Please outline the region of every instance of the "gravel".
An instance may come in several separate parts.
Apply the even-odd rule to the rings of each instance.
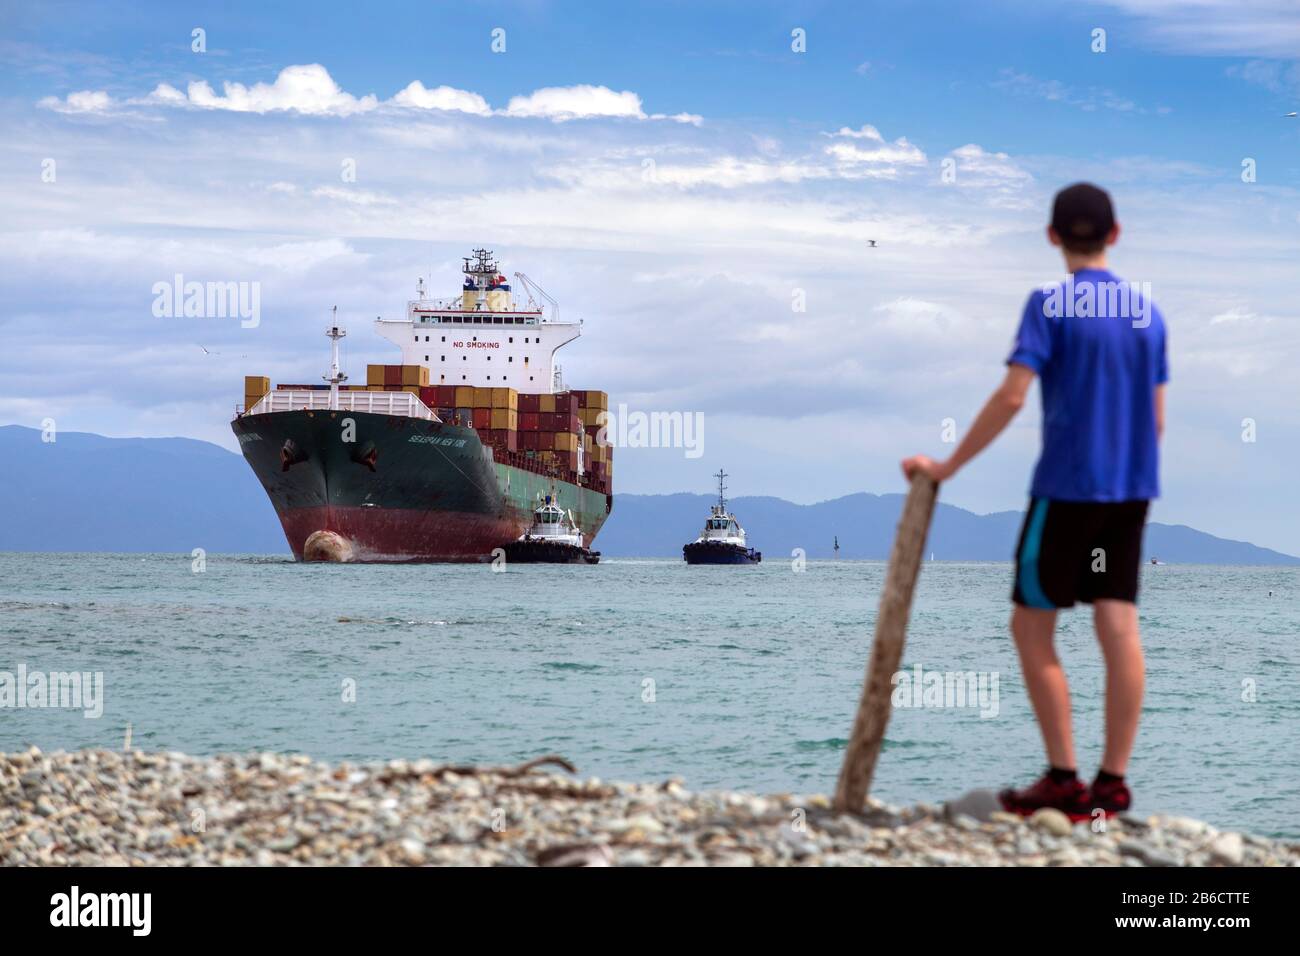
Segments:
[[[678,779],[659,784],[629,784],[577,778],[562,758],[543,758],[518,767],[493,768],[440,765],[429,759],[330,765],[303,756],[266,753],[196,757],[183,754],[92,750],[46,754],[34,749],[0,756],[0,865],[418,865],[677,866],[823,865],[902,866],[1018,865],[1043,866],[1300,866],[1300,844],[1219,830],[1203,822],[1182,817],[1114,818],[1101,829],[1045,814],[1034,823],[991,809],[985,799],[944,806],[891,807],[872,799],[861,815],[834,815],[825,796],[757,795],[725,791],[689,792]]]

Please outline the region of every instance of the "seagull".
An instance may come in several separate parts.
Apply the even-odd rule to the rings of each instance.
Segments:
[[[1283,115],[1287,118],[1297,118],[1297,111],[1293,111]]]
[[[221,353],[214,353],[209,350],[205,347],[201,345],[198,345],[201,349],[206,355],[219,354]]]
[[[868,242],[870,247],[873,248],[877,247],[877,240],[873,239],[869,239]]]

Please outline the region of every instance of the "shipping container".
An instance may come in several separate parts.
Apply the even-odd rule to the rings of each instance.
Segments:
[[[488,432],[490,441],[492,447],[509,451],[514,452],[518,450],[518,432],[513,430],[493,429]]]
[[[466,408],[473,407],[474,403],[474,388],[471,386],[454,386],[454,406],[458,408]]]
[[[506,409],[517,410],[518,406],[518,393],[513,389],[506,387],[498,387],[492,389],[492,400],[491,404],[493,408],[502,408]]]
[[[575,452],[578,447],[578,435],[567,432],[555,432],[553,446],[556,451],[567,452]]]
[[[386,386],[382,385],[368,385],[366,387],[368,391],[381,391],[381,392],[386,390]]]
[[[535,431],[539,430],[540,426],[539,422],[540,418],[540,413],[534,412],[521,412],[519,414],[519,429],[522,431]]]
[[[472,412],[472,424],[475,429],[485,429],[490,428],[491,422],[491,408],[474,408]]]
[[[538,437],[541,433],[534,431],[518,432],[518,440],[520,449],[532,452],[538,451]]]
[[[455,409],[451,407],[437,407],[436,413],[441,421],[447,423],[453,423],[455,419]]]
[[[385,370],[386,366],[371,364],[367,366],[367,385],[381,385],[385,384]]]
[[[384,373],[383,384],[386,386],[396,385],[400,386],[402,383],[401,365],[383,365]]]
[[[539,395],[539,402],[538,411],[545,413],[555,413],[555,398],[554,394],[547,393]]]
[[[579,405],[577,396],[571,392],[564,393],[559,393],[554,396],[555,402],[555,411],[565,415],[578,413]]]
[[[402,378],[401,383],[406,386],[427,386],[429,383],[429,371],[427,367],[422,365],[404,365],[400,366]]]
[[[439,407],[446,407],[451,408],[457,406],[456,391],[456,386],[441,385],[437,385],[437,403]]]
[[[543,451],[551,451],[555,447],[554,443],[555,433],[548,431],[540,431],[531,434],[537,434],[536,448]]]
[[[531,413],[535,413],[539,411],[539,400],[540,396],[536,393],[520,393],[518,396],[518,410],[521,414],[526,412]]]
[[[517,418],[518,414],[514,409],[506,408],[492,408],[490,412],[491,420],[491,428],[495,430],[505,430],[516,431],[518,426]]]

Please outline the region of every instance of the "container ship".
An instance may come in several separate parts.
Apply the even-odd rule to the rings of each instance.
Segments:
[[[528,299],[521,307],[490,250],[477,249],[464,261],[462,294],[450,300],[428,299],[422,279],[403,320],[376,319],[375,331],[401,349],[401,364],[368,366],[366,384],[349,384],[339,365],[339,341],[347,333],[336,324],[325,331],[331,342],[331,367],[322,384],[278,384],[262,376],[246,376],[244,401],[231,423],[243,454],[270,497],[297,560],[346,562],[481,561],[519,539],[532,524],[537,501],[547,497],[569,513],[588,548],[612,509],[613,448],[600,438],[609,401],[606,392],[566,388],[555,353],[582,333],[582,320],[561,320],[557,303],[523,273],[513,274]]]

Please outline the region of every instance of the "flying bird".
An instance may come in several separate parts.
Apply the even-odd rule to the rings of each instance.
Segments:
[[[1297,117],[1297,111],[1293,111],[1286,114],[1285,113],[1285,117],[1289,118],[1293,118]]]
[[[877,247],[877,240],[873,239],[868,239],[869,247],[873,248]]]

